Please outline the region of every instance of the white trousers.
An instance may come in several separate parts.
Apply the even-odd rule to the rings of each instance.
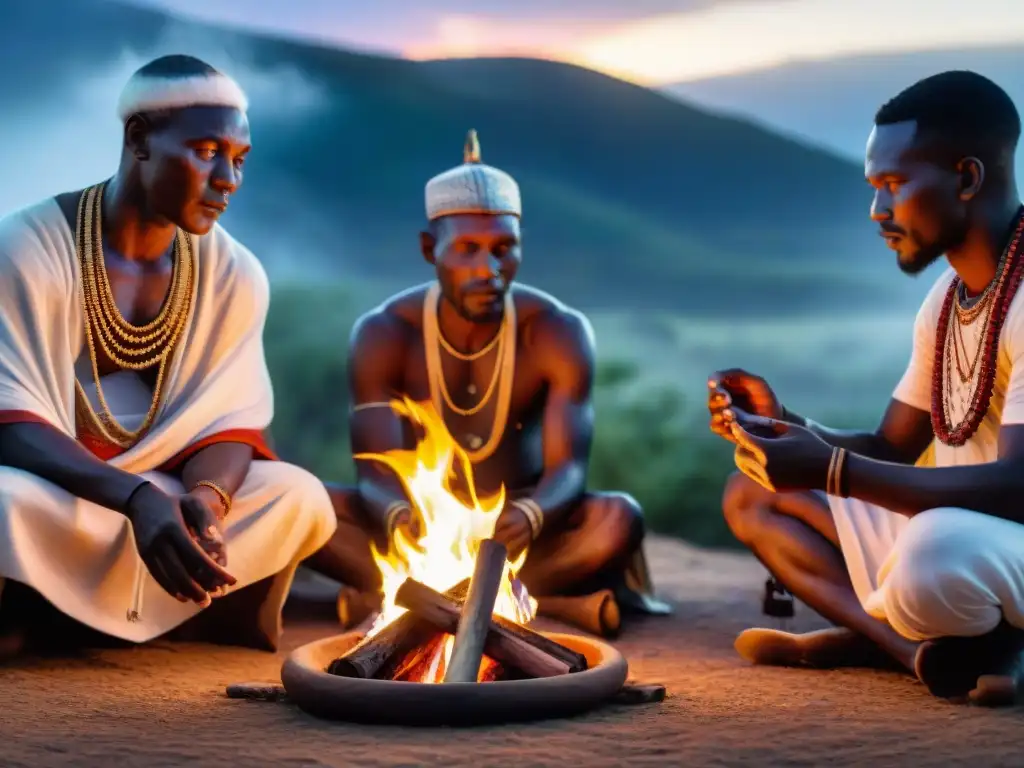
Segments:
[[[137,553],[131,525],[122,514],[77,498],[53,484],[20,470],[0,466],[0,585],[6,577],[34,588],[61,612],[99,631],[129,641],[144,642],[165,634],[201,611],[194,603],[182,603],[166,593],[148,572]],[[283,462],[254,461],[224,524],[228,571],[238,580],[232,592],[279,573],[289,581],[299,563],[322,547],[335,531],[336,521],[331,501],[322,483],[305,470]],[[142,475],[170,493],[184,492],[178,480],[158,472]],[[129,622],[127,615],[134,608],[140,608],[141,620]],[[282,603],[288,592],[286,587],[278,596]]]
[[[972,511],[955,508],[940,508],[927,511],[910,518],[862,501],[829,496],[828,501],[839,536],[842,552],[858,599],[868,614],[887,622],[903,637],[915,641],[947,636],[977,637],[993,630],[1004,617],[1009,624],[1024,629],[1024,525]]]

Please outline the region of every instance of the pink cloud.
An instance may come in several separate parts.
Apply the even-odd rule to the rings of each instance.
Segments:
[[[482,56],[526,56],[564,59],[568,50],[582,37],[609,33],[617,27],[616,22],[605,19],[573,19],[557,18],[515,19],[478,15],[459,15],[451,14],[440,18],[417,39],[405,45],[401,51],[403,56],[414,59],[456,58]]]

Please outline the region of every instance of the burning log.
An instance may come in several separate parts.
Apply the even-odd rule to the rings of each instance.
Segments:
[[[376,634],[363,640],[338,659],[333,660],[327,669],[328,673],[344,677],[367,679],[373,678],[391,659],[400,658],[414,649],[430,642],[437,631],[433,627],[410,612],[401,616]],[[449,590],[444,594],[450,598],[462,599],[466,594],[469,587],[469,580],[465,580]]]
[[[426,644],[419,647],[403,658],[395,660],[395,669],[383,675],[384,679],[388,679],[396,681],[417,682],[424,680],[428,674],[432,661],[443,651],[447,636],[437,632]]]
[[[565,622],[602,637],[613,637],[618,634],[621,624],[621,613],[612,591],[607,589],[588,595],[576,597],[551,596],[537,597],[538,606],[537,611],[539,615]]]
[[[506,563],[507,551],[504,545],[492,539],[482,541],[476,557],[475,566],[468,593],[457,628],[450,661],[445,670],[444,683],[477,682],[483,656],[485,642]]]
[[[485,641],[484,651],[488,657],[508,668],[517,670],[531,677],[548,677],[582,671],[588,667],[585,657],[538,633],[498,615],[493,615]],[[456,633],[462,611],[462,601],[445,596],[415,580],[407,579],[396,593],[396,603],[431,624],[439,631],[451,634]]]

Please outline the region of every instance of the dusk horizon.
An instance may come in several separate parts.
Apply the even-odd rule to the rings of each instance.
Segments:
[[[767,69],[796,61],[824,61],[849,55],[900,53],[1024,44],[1024,21],[1012,0],[980,0],[972,4],[972,14],[964,20],[957,0],[869,0],[855,4],[829,0],[650,0],[559,3],[557,9],[537,0],[526,2],[447,0],[423,4],[408,0],[384,0],[371,5],[323,0],[293,0],[284,16],[273,0],[253,0],[244,6],[214,5],[202,0],[123,0],[185,16],[275,35],[316,41],[340,47],[419,60],[446,58],[521,56],[573,63],[652,87]]]

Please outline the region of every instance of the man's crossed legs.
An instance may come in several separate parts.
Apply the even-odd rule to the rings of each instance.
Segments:
[[[939,508],[909,518],[858,500],[827,497],[817,492],[771,493],[738,472],[729,479],[722,502],[725,518],[735,536],[798,598],[838,628],[798,635],[758,629],[742,633],[735,644],[740,655],[755,663],[812,667],[879,666],[895,663],[917,675],[936,696],[991,705],[1012,703],[1022,676],[1021,662],[1024,638],[1024,526],[968,510]]]

